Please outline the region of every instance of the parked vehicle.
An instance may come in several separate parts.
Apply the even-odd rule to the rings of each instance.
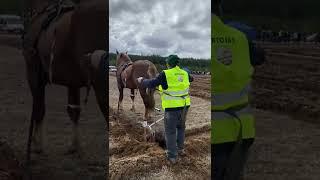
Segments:
[[[116,72],[117,71],[116,66],[109,66],[109,72]]]
[[[24,29],[23,21],[21,17],[16,15],[0,15],[0,31],[2,31],[10,33],[19,33],[19,34],[23,33]]]

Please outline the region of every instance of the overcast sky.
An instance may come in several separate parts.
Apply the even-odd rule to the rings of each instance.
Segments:
[[[181,57],[206,58],[210,59],[210,33],[211,21],[210,0],[204,0],[200,1],[192,0],[110,0],[109,23],[109,48],[110,52],[120,51],[128,51],[129,54],[142,54],[146,55],[155,54],[163,56],[167,56],[174,53]]]

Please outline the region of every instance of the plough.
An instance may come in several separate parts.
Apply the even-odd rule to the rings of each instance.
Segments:
[[[144,129],[144,140],[147,141],[147,129],[150,132],[152,139],[155,139],[155,130],[151,127],[155,125],[164,119],[164,116],[162,117],[150,124],[149,125],[147,121],[141,121],[137,122],[140,123]],[[192,106],[193,108],[198,107],[199,107],[199,108],[204,106],[205,105],[207,104],[199,104],[197,105]],[[156,111],[161,112],[161,109],[157,108],[155,108]]]

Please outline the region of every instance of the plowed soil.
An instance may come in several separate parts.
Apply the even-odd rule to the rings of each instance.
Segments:
[[[257,135],[247,166],[245,179],[252,180],[260,179],[263,180],[281,180],[285,179],[300,180],[315,180],[320,178],[320,121],[320,49],[319,45],[309,44],[271,44],[260,45],[267,50],[267,62],[260,67],[256,68],[254,76],[252,103],[257,109],[255,112],[256,120],[256,129]]]
[[[303,119],[306,121],[314,121],[319,124],[320,114],[320,47],[308,45],[304,46],[300,45],[292,45],[292,47],[287,45],[265,45],[265,49],[268,51],[267,62],[262,66],[257,68],[255,72],[253,87],[254,87],[252,102],[258,108],[267,110],[271,110],[279,112],[284,112],[294,117],[298,117]]]

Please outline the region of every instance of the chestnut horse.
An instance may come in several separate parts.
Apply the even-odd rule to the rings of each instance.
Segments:
[[[108,33],[106,16],[108,9],[108,3],[104,0],[98,0],[84,1],[78,4],[58,5],[55,1],[45,0],[32,0],[30,12],[35,12],[28,25],[23,41],[23,53],[25,58],[27,74],[27,78],[33,99],[32,111],[29,132],[27,152],[27,162],[30,162],[31,137],[34,138],[35,152],[43,152],[42,141],[43,121],[45,114],[45,88],[47,84],[55,84],[67,87],[68,91],[68,101],[67,112],[73,124],[73,139],[69,152],[73,153],[79,150],[78,127],[78,123],[81,109],[80,104],[80,88],[85,87],[94,89],[97,102],[106,122],[107,120],[107,107],[106,60],[106,55],[105,50],[108,43],[106,37]],[[58,1],[65,3],[68,1]]]
[[[150,118],[149,112],[153,112],[155,107],[155,103],[154,96],[155,89],[145,88],[138,84],[137,79],[139,77],[143,77],[148,79],[155,78],[158,72],[154,64],[148,60],[139,60],[132,62],[130,58],[127,53],[119,53],[117,50],[117,56],[116,63],[117,71],[116,75],[119,92],[118,111],[122,110],[123,90],[125,88],[129,88],[131,91],[132,106],[131,111],[135,111],[134,101],[135,95],[135,89],[138,89],[143,100],[144,106],[145,104],[145,109],[144,120],[149,120]]]

